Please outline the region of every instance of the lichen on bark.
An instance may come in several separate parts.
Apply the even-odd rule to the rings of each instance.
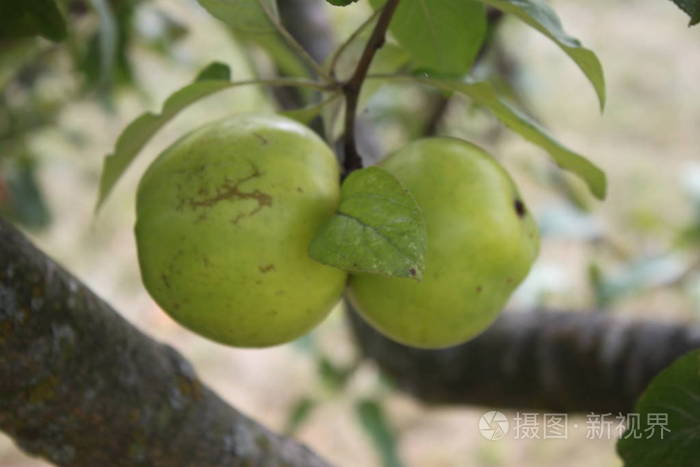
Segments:
[[[173,349],[146,336],[131,325],[79,281],[37,249],[16,229],[0,217],[0,428],[13,438],[19,447],[30,454],[41,456],[58,465],[91,467],[97,465],[128,466],[290,466],[319,467],[329,465],[304,446],[291,439],[275,434],[228,405],[200,381],[189,363]]]

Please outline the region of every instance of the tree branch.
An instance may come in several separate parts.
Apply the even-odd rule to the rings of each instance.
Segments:
[[[480,336],[460,346],[439,350],[415,349],[390,341],[367,324],[352,310],[348,315],[357,343],[366,357],[372,359],[403,390],[428,403],[477,405],[493,407],[575,413],[626,413],[632,410],[637,399],[652,378],[677,358],[691,350],[700,347],[700,327],[617,319],[599,312],[506,312]]]
[[[357,149],[355,133],[355,122],[360,93],[371,64],[378,50],[384,45],[386,33],[400,0],[388,0],[385,5],[380,15],[353,74],[343,86],[343,91],[346,101],[345,115],[344,162],[345,176],[355,170],[363,167],[362,159]]]
[[[0,376],[0,428],[11,436],[22,449],[31,454],[41,456],[58,465],[83,466],[224,466],[254,465],[319,467],[329,465],[302,445],[288,438],[278,436],[228,405],[198,379],[189,363],[172,348],[154,341],[134,328],[76,279],[38,250],[17,230],[0,217]]]

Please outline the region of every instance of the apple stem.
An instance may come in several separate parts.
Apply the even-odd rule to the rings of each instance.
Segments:
[[[355,133],[356,116],[361,90],[370,68],[372,62],[378,50],[384,45],[387,30],[400,0],[388,0],[384,7],[375,27],[366,45],[362,55],[352,76],[343,84],[342,88],[346,101],[344,147],[344,177],[354,171],[363,167],[362,159],[357,148]]]

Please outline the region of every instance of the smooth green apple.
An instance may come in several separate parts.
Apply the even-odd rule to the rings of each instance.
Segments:
[[[318,227],[334,213],[339,201],[339,168],[333,153],[324,142],[309,129],[289,119],[275,116],[241,115],[208,124],[182,138],[161,154],[147,170],[140,182],[137,195],[137,219],[135,230],[140,268],[144,284],[155,301],[172,317],[187,328],[216,341],[233,346],[260,347],[280,344],[301,336],[321,321],[338,301],[346,282],[346,272],[314,262],[307,254],[308,246]]]
[[[396,176],[415,198],[423,213],[427,231],[427,249],[425,257],[425,273],[422,281],[365,274],[352,274],[349,283],[349,296],[361,315],[378,330],[396,341],[416,347],[437,348],[459,344],[479,334],[495,319],[516,287],[525,277],[538,253],[539,239],[536,226],[512,179],[497,161],[477,146],[454,138],[430,138],[412,142],[379,164]]]

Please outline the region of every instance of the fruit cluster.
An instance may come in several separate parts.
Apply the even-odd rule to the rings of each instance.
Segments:
[[[452,346],[474,337],[490,324],[527,273],[538,252],[537,229],[510,176],[491,156],[472,144],[452,138],[428,138],[411,143],[380,163],[412,194],[423,213],[428,237],[423,281],[369,274],[352,274],[314,261],[308,254],[309,245],[320,226],[335,212],[340,200],[340,174],[334,153],[313,131],[298,123],[279,116],[241,115],[210,123],[178,140],[151,164],[138,186],[136,234],[139,261],[144,284],[157,303],[178,322],[197,333],[224,344],[242,347],[263,347],[285,343],[306,333],[326,317],[345,291],[364,318],[384,334],[407,345],[430,348]]]

